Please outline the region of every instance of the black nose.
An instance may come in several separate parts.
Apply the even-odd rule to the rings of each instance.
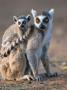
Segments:
[[[26,24],[26,21],[23,21],[21,25],[22,28],[24,28]]]
[[[46,26],[42,24],[40,25],[40,29],[46,29]]]
[[[22,23],[21,27],[23,28],[24,26]]]

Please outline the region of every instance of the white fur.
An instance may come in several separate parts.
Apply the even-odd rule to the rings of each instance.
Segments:
[[[37,11],[33,9],[32,8],[31,12],[34,18],[37,14]]]
[[[41,16],[36,16],[40,19],[40,23],[36,23],[36,18],[34,18],[34,24],[38,27],[36,28],[40,28],[40,26],[43,20],[46,16],[40,15]]]
[[[46,30],[43,31],[46,31],[42,33],[44,33],[42,38],[42,34],[37,32],[38,33],[34,36],[28,41],[27,48],[26,53],[27,51],[27,56],[29,63],[30,66],[34,76],[36,80],[38,80],[42,78],[38,76],[38,69],[39,61],[41,60],[45,70],[46,70],[47,75],[52,75],[50,73],[49,64],[49,60],[47,52],[49,45],[49,44],[51,40],[53,29],[52,31],[53,23],[53,18],[54,10],[52,9],[48,11],[48,14],[50,14],[49,21],[48,23],[44,23],[43,25],[43,21],[45,17],[45,15],[38,15],[40,16],[36,15],[37,14],[33,11],[32,10],[33,20],[34,18],[34,23],[35,27],[38,27],[34,29],[37,30],[35,29],[42,30],[42,28],[39,26],[44,25],[43,28],[44,26],[43,30],[44,28],[45,30],[45,25],[47,25]],[[38,22],[37,24],[36,21],[37,16],[40,20],[39,24]]]
[[[49,11],[50,15],[52,15],[53,17],[54,13],[54,9],[50,9]]]
[[[50,43],[52,37],[53,29],[52,30],[53,25],[52,21],[48,22],[51,23],[49,25],[49,29],[47,31],[46,35],[44,39],[43,45],[48,45],[46,44]]]

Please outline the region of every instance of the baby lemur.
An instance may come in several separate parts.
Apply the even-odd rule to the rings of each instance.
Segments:
[[[14,24],[9,27],[5,32],[3,36],[2,41],[1,53],[3,56],[2,52],[6,52],[5,51],[9,53],[7,53],[6,53],[6,57],[0,57],[0,72],[2,76],[3,79],[6,80],[14,80],[18,81],[24,79],[28,79],[29,81],[29,78],[32,78],[31,75],[24,75],[24,72],[26,67],[26,63],[25,52],[27,40],[26,37],[28,38],[29,34],[30,31],[32,31],[28,29],[28,24],[31,18],[30,15],[26,15],[28,16],[22,16],[18,17],[14,16],[13,18],[14,20]],[[16,44],[21,43],[18,45]],[[9,54],[10,51],[10,55],[7,55]]]
[[[34,33],[30,39],[28,40],[26,52],[27,58],[31,69],[33,73],[35,79],[37,80],[41,80],[42,78],[42,76],[38,75],[38,68],[40,60],[41,60],[41,61],[43,65],[45,70],[46,70],[47,76],[50,76],[48,77],[55,75],[56,75],[56,73],[52,74],[50,73],[49,62],[48,54],[48,50],[50,43],[52,35],[53,30],[52,29],[53,25],[53,21],[54,9],[52,9],[48,11],[43,11],[41,15],[37,15],[37,11],[32,9],[31,12],[33,16],[34,25],[33,23],[34,31]]]

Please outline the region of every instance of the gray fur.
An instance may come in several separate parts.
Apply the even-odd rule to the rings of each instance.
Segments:
[[[49,14],[46,16],[45,14],[37,15],[37,11],[35,10],[33,10],[31,11],[33,16],[34,24],[34,34],[28,41],[26,52],[28,61],[29,61],[29,65],[30,65],[32,71],[35,78],[35,79],[40,80],[41,78],[38,74],[38,68],[40,59],[41,60],[43,64],[44,68],[44,70],[45,68],[48,76],[50,74],[49,65],[48,53],[47,53],[51,39],[53,30],[52,31],[53,23],[53,19],[54,9],[52,9],[47,12]],[[47,21],[44,20],[46,17],[48,17],[49,21],[45,20]],[[36,23],[36,17],[38,21]],[[39,21],[38,19],[39,17]],[[44,21],[43,23],[43,19]]]
[[[15,24],[11,25],[5,32],[3,36],[2,41],[1,53],[5,52],[9,50],[10,51],[10,55],[3,58],[0,58],[0,72],[2,76],[3,79],[6,80],[15,80],[19,81],[25,79],[26,79],[30,80],[28,79],[33,77],[30,75],[24,75],[24,72],[26,67],[26,63],[25,52],[27,43],[27,39],[29,36],[30,31],[29,29],[27,33],[28,25],[28,21],[29,19],[27,15],[25,19],[24,17],[25,21],[27,18],[27,22],[25,26],[23,26],[25,27],[21,29],[21,25],[20,28],[17,23],[18,18],[14,16],[15,22]],[[23,37],[24,33],[26,37],[24,38],[23,39],[25,41],[22,41],[22,37]],[[23,42],[21,44],[20,41],[21,41]]]
[[[11,47],[13,47],[14,48],[16,44],[19,44],[19,41],[22,42],[24,38],[25,40],[26,36],[25,34],[24,36],[24,34],[26,31],[28,27],[28,22],[29,22],[31,18],[30,15],[26,15],[28,16],[22,16],[16,17],[18,16],[13,16],[14,24],[13,24],[6,30],[5,31],[5,32],[2,38],[2,45],[1,49],[3,50],[4,47],[5,51],[4,53],[3,51],[3,55],[2,55],[3,57],[6,52],[6,56],[9,49],[11,52]],[[27,23],[22,23],[25,21]],[[26,32],[28,33],[30,32],[28,31]],[[18,23],[19,21],[20,23],[21,24]],[[25,36],[25,38],[23,37]],[[22,28],[22,26],[23,26],[23,27]]]

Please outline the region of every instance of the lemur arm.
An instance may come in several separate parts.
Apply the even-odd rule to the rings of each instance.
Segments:
[[[34,26],[32,24],[28,29],[26,33],[24,34],[22,38],[25,40],[28,40],[31,36],[34,30]]]
[[[8,42],[12,42],[12,41],[16,35],[17,34],[12,34],[11,36],[7,36],[5,40],[3,41],[1,45],[3,46],[1,47],[5,47],[8,46]]]

